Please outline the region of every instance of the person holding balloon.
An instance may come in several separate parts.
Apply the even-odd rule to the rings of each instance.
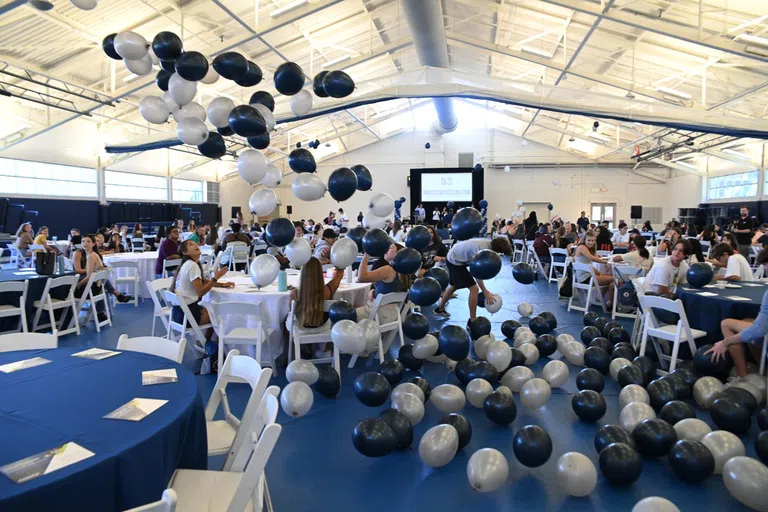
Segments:
[[[392,267],[391,263],[399,251],[405,248],[398,244],[392,243],[386,253],[373,264],[370,270],[368,266],[369,256],[365,253],[359,267],[358,283],[374,283],[373,298],[379,295],[408,291],[411,283],[411,276],[399,273]],[[397,304],[389,304],[379,308],[377,313],[380,323],[388,323],[395,320],[397,316]],[[371,305],[370,303],[358,309],[358,318],[368,318]]]

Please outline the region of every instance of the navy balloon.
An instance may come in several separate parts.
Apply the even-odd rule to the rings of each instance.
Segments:
[[[466,358],[469,354],[470,342],[468,332],[463,328],[456,325],[446,325],[440,331],[438,337],[439,347],[443,354],[455,361],[460,361]]]
[[[257,91],[251,95],[249,102],[250,105],[257,104],[261,104],[267,107],[270,111],[274,112],[275,102],[273,96],[269,93],[265,91]]]
[[[482,171],[483,168],[481,164],[479,163],[477,164],[475,164],[474,169],[475,172],[479,172]]]
[[[209,68],[208,62],[204,55],[195,51],[190,51],[181,54],[175,61],[175,69],[177,74],[182,78],[189,81],[198,81],[205,77]]]
[[[351,167],[351,168],[355,173],[357,177],[358,181],[357,189],[361,191],[366,191],[371,189],[372,185],[372,177],[371,173],[365,165],[358,164]],[[319,143],[319,141],[315,141],[316,147]]]
[[[329,177],[328,182],[328,190],[330,195],[337,201],[344,201],[350,198],[357,189],[357,178],[354,172],[350,169],[342,166],[341,168],[334,170]]]
[[[314,143],[314,141],[310,141],[309,144],[308,144],[311,149],[316,149],[316,147]]]
[[[404,197],[400,197],[399,200],[401,203],[405,203],[406,202],[406,198]]]
[[[152,50],[159,60],[174,61],[183,53],[183,44],[181,38],[173,32],[164,31],[158,33],[154,38],[152,42]]]
[[[391,263],[391,265],[396,272],[406,275],[414,274],[418,271],[422,263],[421,253],[415,249],[411,248],[404,248],[397,252]]]
[[[199,152],[204,156],[215,159],[220,158],[226,154],[227,149],[226,144],[222,136],[214,132],[210,132],[207,140],[201,144],[197,146]]]
[[[439,282],[434,278],[426,276],[415,280],[411,286],[409,294],[409,300],[414,304],[424,307],[432,305],[439,300],[442,293],[442,290]]]
[[[427,150],[431,148],[431,144],[428,142],[426,143],[425,144],[425,149],[427,149]]]
[[[230,113],[228,118],[229,124],[233,131],[239,135],[245,137],[251,137],[264,134],[267,130],[265,121],[262,115],[254,108],[249,105],[238,105]]]
[[[450,209],[454,209],[455,207],[455,203],[452,201],[448,201],[446,204],[447,208]]]
[[[349,229],[347,233],[347,238],[353,240],[357,245],[358,250],[361,254],[363,251],[363,237],[367,231],[364,227],[360,226],[356,226],[356,227]]]
[[[431,233],[427,227],[420,225],[416,225],[406,234],[405,243],[406,247],[412,248],[418,251],[422,251],[429,246],[431,239]]]
[[[282,94],[289,96],[295,95],[302,90],[304,84],[305,78],[303,71],[298,64],[291,62],[282,63],[275,71],[274,76],[274,83],[277,90]]]
[[[267,148],[270,143],[270,137],[269,133],[264,133],[264,134],[252,137],[248,137],[247,141],[250,146],[256,149],[262,150]]]
[[[111,58],[115,60],[124,60],[116,51],[114,47],[114,38],[118,34],[114,33],[108,35],[103,39],[102,44],[102,48],[106,55]]]
[[[413,340],[418,340],[425,337],[429,332],[429,320],[422,313],[411,311],[413,312],[408,313],[403,320],[402,325],[403,332],[405,336]]]
[[[486,317],[480,316],[474,319],[469,321],[468,324],[469,331],[473,340],[476,340],[483,336],[491,333],[492,327],[491,323]]]
[[[451,227],[452,236],[456,239],[461,241],[470,239],[479,236],[483,221],[482,215],[475,208],[467,207],[459,210],[455,215],[452,222]]]
[[[323,396],[330,398],[336,397],[340,389],[340,378],[333,366],[327,365],[318,365],[317,367],[319,375],[318,379],[313,386],[316,391]]]
[[[323,86],[323,81],[325,77],[328,73],[328,71],[322,71],[315,76],[313,80],[313,90],[316,96],[324,98],[328,96]]]
[[[368,457],[382,457],[394,451],[398,446],[398,439],[397,435],[390,425],[382,419],[369,418],[361,421],[354,427],[352,437],[353,445],[357,450],[361,454]]]
[[[424,277],[430,277],[438,281],[443,292],[449,285],[449,276],[448,272],[444,269],[439,267],[433,267],[425,272]]]
[[[173,73],[161,69],[158,73],[155,80],[157,86],[163,91],[168,91],[169,80]]]
[[[295,173],[312,173],[316,171],[317,166],[314,158],[310,151],[302,148],[297,148],[292,150],[288,159],[289,166]]]
[[[170,73],[175,73],[175,60],[159,60],[159,64],[162,70],[166,71]]]
[[[328,95],[334,98],[342,98],[348,96],[354,91],[355,85],[351,77],[345,72],[336,70],[328,73],[323,79],[323,89]]]
[[[553,210],[553,206],[550,202],[547,206],[547,208],[550,212],[551,211]]]
[[[221,76],[227,79],[235,81],[245,77],[248,71],[248,61],[242,54],[235,52],[225,52],[215,57],[212,63],[214,70]]]
[[[234,81],[236,84],[242,87],[252,87],[258,85],[262,81],[263,75],[262,71],[258,65],[253,62],[249,60],[247,64],[247,71],[244,77],[243,77]]]
[[[513,278],[517,281],[522,284],[530,284],[534,281],[535,277],[535,273],[533,269],[529,264],[525,263],[519,263],[513,267]]]
[[[229,126],[226,126],[222,127],[218,127],[217,129],[218,133],[225,137],[234,135],[234,131]]]
[[[691,265],[686,275],[688,283],[695,288],[701,288],[712,281],[714,275],[711,265],[704,263],[696,263]]]
[[[328,316],[332,324],[334,324],[341,320],[350,320],[357,323],[357,315],[354,306],[345,300],[338,300],[331,305],[328,312]]]
[[[391,387],[389,381],[385,377],[378,373],[374,372],[367,372],[359,375],[355,380],[353,387],[354,392],[359,401],[365,405],[371,407],[377,407],[383,405],[389,397],[391,391]]]
[[[488,201],[483,199],[478,204],[481,209],[484,209],[488,207]]]
[[[294,239],[295,233],[295,228],[292,221],[286,218],[276,218],[268,223],[266,230],[266,238],[269,243],[277,247],[285,247]]]
[[[478,252],[472,259],[470,265],[470,272],[475,279],[485,280],[494,278],[501,271],[502,262],[500,256],[494,251],[485,249]]]
[[[393,242],[387,233],[381,229],[373,229],[364,234],[362,243],[364,252],[369,255],[378,258],[382,257],[386,254]]]

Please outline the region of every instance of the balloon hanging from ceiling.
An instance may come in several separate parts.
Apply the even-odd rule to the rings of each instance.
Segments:
[[[252,87],[258,85],[262,81],[263,75],[262,71],[258,65],[251,61],[247,61],[247,70],[245,76],[239,79],[235,80],[236,84],[242,87]]]
[[[297,198],[306,201],[313,201],[321,199],[325,195],[326,189],[325,183],[322,180],[317,174],[307,174],[298,174],[292,184],[292,192]]]
[[[222,136],[217,133],[211,132],[205,142],[197,146],[201,155],[214,159],[220,158],[226,154],[226,144]]]
[[[269,146],[270,142],[270,133],[264,133],[264,134],[252,137],[248,137],[247,141],[250,146],[256,149],[261,150],[265,149]]]
[[[372,175],[365,165],[358,164],[351,167],[352,171],[356,174],[357,178],[357,190],[364,191],[370,190],[372,186]]]
[[[157,96],[146,96],[141,101],[139,107],[139,112],[143,119],[153,124],[163,124],[167,122],[170,112],[167,105],[163,99]]]
[[[249,149],[240,153],[237,163],[238,175],[249,184],[254,185],[261,183],[267,173],[268,163],[265,157],[260,151]]]
[[[269,93],[265,91],[257,91],[251,95],[249,102],[250,105],[261,104],[267,107],[270,111],[274,112],[275,102],[273,96]]]
[[[106,55],[112,59],[117,60],[124,60],[116,51],[114,45],[114,40],[117,35],[116,33],[107,35],[102,42],[102,48]]]
[[[288,160],[289,166],[295,173],[312,173],[316,172],[316,163],[314,157],[308,150],[301,148],[296,148],[289,153],[289,158]]]
[[[220,76],[233,81],[239,80],[245,77],[248,72],[248,60],[243,56],[236,52],[225,52],[215,57],[212,64],[213,68]]]
[[[182,53],[175,61],[175,69],[177,74],[184,79],[190,81],[199,81],[207,75],[209,67],[207,59],[201,53],[194,51]]]
[[[113,40],[114,48],[117,54],[124,59],[135,60],[141,59],[148,54],[149,43],[140,35],[134,32],[127,31],[118,33]]]
[[[291,62],[287,62],[280,65],[276,70],[274,74],[274,83],[278,92],[287,96],[292,96],[301,91],[304,85],[305,77],[302,69],[298,64]]]
[[[230,112],[228,120],[229,125],[236,134],[245,137],[250,137],[260,135],[266,132],[266,123],[259,111],[249,105],[238,105]]]
[[[183,48],[183,43],[179,36],[172,32],[164,31],[157,34],[152,41],[152,48],[155,55],[162,61],[174,61],[182,54]]]
[[[349,95],[354,91],[355,85],[351,77],[346,73],[342,71],[330,71],[323,79],[323,89],[328,95],[334,98],[343,98]]]
[[[232,100],[226,97],[219,97],[212,100],[208,105],[207,113],[209,121],[216,127],[219,128],[229,126],[229,115],[236,106]]]
[[[301,91],[291,98],[290,105],[291,111],[297,116],[302,116],[307,114],[311,111],[313,104],[312,94],[307,89],[302,89]]]
[[[337,201],[345,201],[351,197],[357,189],[357,178],[354,172],[350,169],[342,166],[341,168],[334,170],[331,174],[328,181],[328,190],[331,196]]]
[[[325,77],[328,73],[328,71],[322,71],[315,76],[313,80],[313,91],[317,97],[325,98],[328,97],[328,93],[325,90],[323,86],[323,81]]]
[[[155,82],[158,87],[163,91],[168,91],[169,84],[169,80],[172,75],[172,73],[161,69],[156,76]]]

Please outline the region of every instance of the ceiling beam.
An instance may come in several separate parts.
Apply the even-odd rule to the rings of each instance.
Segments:
[[[266,46],[274,53],[284,61],[288,62],[289,59],[276,48],[264,39],[264,37],[256,32],[251,26],[239,17],[222,3],[221,0],[212,0],[214,4],[215,4],[220,8],[230,17],[249,32],[254,35]],[[255,7],[258,8],[258,1]]]

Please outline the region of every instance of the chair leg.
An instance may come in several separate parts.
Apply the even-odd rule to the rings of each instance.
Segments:
[[[153,315],[152,329],[151,332],[151,336],[154,337],[155,330],[156,326],[156,323],[157,317],[155,312]]]
[[[279,367],[278,362],[274,354],[274,351],[268,333],[265,333],[263,337],[267,346],[268,355],[272,364],[273,376],[279,376]]]
[[[333,365],[340,378],[341,371],[340,368],[340,355],[339,350],[335,343],[334,344],[333,355],[334,361]]]
[[[759,373],[762,375],[765,369],[766,355],[766,354],[768,350],[768,336],[765,336],[764,339],[761,356],[761,360],[759,369]]]
[[[673,372],[675,369],[679,350],[680,340],[679,338],[676,338],[674,342],[673,348],[670,360],[669,372]]]
[[[259,339],[255,340],[257,341],[256,346],[256,360],[261,366],[262,362],[262,347],[265,341],[265,340],[264,336],[259,336]]]
[[[641,339],[639,354],[641,356],[645,355],[646,348],[648,336],[648,322],[646,317],[644,315],[643,324],[643,331]]]
[[[348,368],[353,368],[355,365],[358,358],[358,354],[354,354],[351,358],[349,363],[348,364]],[[380,356],[382,352],[381,349],[381,342],[379,342],[379,350]]]
[[[218,361],[218,367],[220,372],[223,369],[224,365],[224,345],[223,336],[219,338],[218,349],[218,353],[217,357]]]

